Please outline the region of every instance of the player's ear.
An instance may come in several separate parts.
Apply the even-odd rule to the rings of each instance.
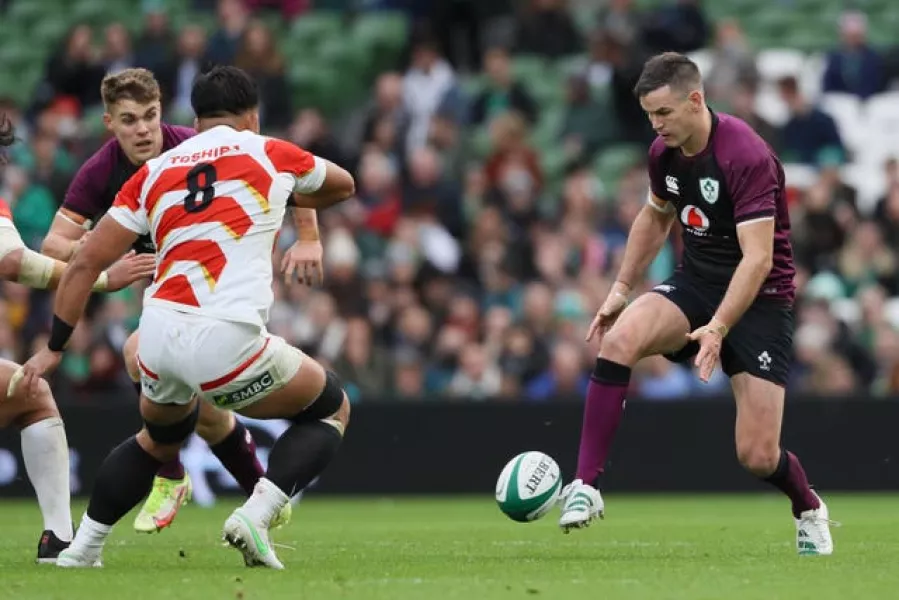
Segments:
[[[692,90],[688,96],[693,112],[698,112],[704,109],[705,103],[703,93],[699,90]]]
[[[112,125],[112,117],[108,111],[104,111],[103,116],[103,120],[105,127],[109,132],[113,132]]]
[[[260,127],[259,110],[251,110],[248,115],[249,122],[248,123],[248,128],[255,133],[260,133]]]

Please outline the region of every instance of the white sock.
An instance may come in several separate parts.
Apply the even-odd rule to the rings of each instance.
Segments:
[[[85,511],[77,532],[71,546],[72,550],[83,552],[87,550],[96,552],[102,548],[113,526],[100,523],[90,518]]]
[[[267,527],[271,521],[290,500],[288,496],[277,486],[269,480],[263,477],[257,483],[252,494],[243,505],[243,512],[250,518]]]
[[[36,494],[43,517],[45,530],[51,530],[61,541],[71,541],[73,533],[70,503],[69,462],[69,453],[63,421],[58,417],[52,417],[33,424],[21,430],[21,446],[26,470]]]

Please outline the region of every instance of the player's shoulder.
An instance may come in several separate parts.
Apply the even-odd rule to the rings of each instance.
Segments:
[[[719,163],[732,167],[746,167],[773,162],[775,158],[773,151],[765,140],[745,121],[735,116],[723,113],[717,113],[718,122],[714,142],[714,151]]]
[[[669,150],[661,136],[657,136],[650,145],[648,155],[650,163],[659,162]]]
[[[81,166],[75,176],[77,178],[80,176],[91,181],[103,182],[108,180],[116,166],[120,157],[123,153],[121,146],[117,139],[114,137],[107,141],[86,160]]]
[[[163,140],[163,149],[166,150],[173,148],[196,135],[196,131],[192,128],[162,123],[161,128]]]

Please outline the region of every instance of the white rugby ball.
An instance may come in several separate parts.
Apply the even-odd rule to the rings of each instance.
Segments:
[[[502,512],[512,519],[519,522],[530,522],[543,517],[555,504],[561,492],[562,482],[560,469],[555,460],[546,454],[538,451],[529,451],[520,454],[507,463],[500,474],[496,486],[496,500]]]

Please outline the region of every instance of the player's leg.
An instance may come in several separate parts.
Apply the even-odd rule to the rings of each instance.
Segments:
[[[600,477],[622,416],[632,368],[641,358],[652,355],[675,352],[684,348],[687,335],[694,324],[702,322],[704,315],[701,301],[696,298],[688,282],[678,276],[649,293],[641,296],[622,313],[614,325],[602,339],[599,355],[588,385],[578,457],[576,477],[563,493],[564,501],[560,523],[564,531],[588,525],[594,518],[603,514],[604,506],[598,490]]]
[[[124,441],[109,454],[100,467],[88,506],[71,546],[60,554],[57,564],[62,567],[87,567],[99,564],[104,544],[113,526],[141,501],[149,491],[156,473],[161,465],[177,454],[196,426],[198,415],[198,400],[177,386],[167,386],[168,393],[176,392],[175,397],[191,399],[186,404],[158,403],[142,395],[140,404],[144,425],[140,432]]]
[[[263,419],[287,419],[292,423],[275,443],[269,456],[268,470],[248,500],[229,517],[224,526],[224,538],[243,553],[246,564],[283,568],[275,554],[268,537],[268,531],[274,518],[289,502],[290,496],[302,489],[323,472],[336,454],[349,421],[349,401],[336,374],[325,372],[322,366],[276,337],[269,337],[266,351],[255,371],[242,378],[243,383],[234,383],[229,393],[241,396],[241,390],[258,382],[264,388],[250,404],[236,410],[248,417]],[[211,391],[211,397],[230,397],[227,391]]]
[[[73,536],[70,502],[70,479],[69,452],[65,430],[50,389],[46,382],[41,380],[38,393],[33,396],[27,395],[21,387],[13,396],[0,398],[0,428],[14,426],[20,430],[22,454],[29,479],[35,491],[43,518],[43,531],[38,544],[37,563],[55,563],[59,552],[69,545]],[[10,378],[19,365],[0,359],[0,389],[5,394]]]
[[[133,527],[137,532],[146,533],[157,532],[171,524],[183,504],[190,500],[191,492],[191,482],[180,459],[180,454],[176,456],[162,465],[158,471],[153,483],[151,492],[135,519]],[[129,336],[123,347],[123,356],[127,372],[134,384],[139,398],[141,393],[141,376],[138,355],[139,334],[136,330]]]
[[[780,445],[785,396],[785,386],[789,373],[792,338],[792,314],[789,309],[760,303],[752,307],[726,338],[721,357],[724,371],[730,376],[737,409],[735,432],[736,451],[739,461],[748,471],[782,491],[790,499],[797,528],[797,549],[800,554],[831,554],[833,550],[827,506],[811,488],[799,459]]]
[[[247,495],[252,494],[256,484],[266,471],[257,457],[255,442],[250,432],[236,417],[231,411],[220,409],[207,402],[201,402],[199,420],[196,432],[209,445],[210,449],[222,464],[232,475]],[[293,505],[287,504],[272,522],[272,528],[280,528],[290,521]]]

